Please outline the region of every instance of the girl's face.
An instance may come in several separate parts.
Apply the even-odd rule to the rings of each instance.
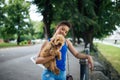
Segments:
[[[56,31],[56,34],[60,34],[64,36],[64,38],[67,34],[69,30],[69,27],[65,25],[62,25],[58,27]]]

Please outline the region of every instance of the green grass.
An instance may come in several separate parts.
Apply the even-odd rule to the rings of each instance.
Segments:
[[[97,47],[101,53],[112,65],[118,72],[119,74],[120,72],[120,48],[108,45],[98,43],[94,43],[98,46]]]
[[[17,43],[0,43],[0,48],[12,47],[21,46],[28,46],[30,44],[25,43],[21,42],[23,43],[20,43],[20,45],[17,45]]]
[[[13,43],[0,43],[0,48],[10,47],[17,46],[17,44]]]

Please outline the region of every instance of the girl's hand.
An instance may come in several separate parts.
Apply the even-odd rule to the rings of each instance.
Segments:
[[[56,58],[55,57],[55,56],[50,56],[51,60]]]
[[[88,60],[89,66],[91,71],[93,71],[94,67],[94,65],[93,61],[92,56],[88,55]]]

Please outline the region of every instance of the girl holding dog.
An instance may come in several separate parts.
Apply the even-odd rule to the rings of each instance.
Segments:
[[[90,65],[90,69],[93,70],[93,60],[91,56],[89,55],[83,54],[78,52],[74,47],[71,41],[67,39],[66,40],[61,50],[59,51],[61,51],[62,59],[60,60],[56,60],[56,64],[57,66],[60,70],[60,71],[59,75],[55,75],[54,73],[47,69],[44,70],[41,76],[42,80],[66,80],[66,63],[67,49],[77,58],[80,59],[88,59],[88,61]],[[60,34],[64,36],[65,37],[69,31],[71,27],[71,24],[70,23],[66,21],[63,21],[59,23],[56,28],[55,32],[53,36],[58,35],[56,34]],[[42,64],[46,63],[51,60],[55,58],[55,57],[52,56],[44,58],[38,55],[36,59],[36,64]],[[41,49],[45,46],[46,46],[46,45],[49,41],[50,40],[46,40],[42,46]]]

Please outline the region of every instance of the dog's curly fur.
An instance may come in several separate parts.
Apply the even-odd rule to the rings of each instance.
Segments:
[[[60,50],[62,47],[65,41],[65,38],[61,35],[57,35],[53,37],[50,41],[42,50],[40,56],[45,57],[51,56],[55,56],[58,60],[61,60],[61,55]],[[59,70],[56,65],[56,59],[53,59],[48,62],[44,64],[43,64],[46,68],[50,70],[57,75],[59,74]]]

